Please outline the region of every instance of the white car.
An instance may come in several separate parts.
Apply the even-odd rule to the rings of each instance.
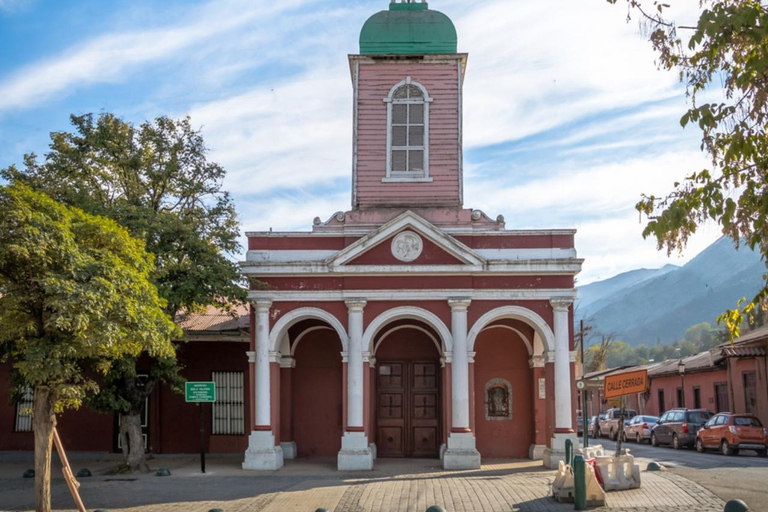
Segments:
[[[632,441],[639,443],[646,441],[650,442],[651,435],[651,431],[658,421],[659,418],[655,416],[637,415],[624,425],[623,442]]]

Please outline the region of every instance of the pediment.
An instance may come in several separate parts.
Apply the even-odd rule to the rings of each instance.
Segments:
[[[465,245],[427,221],[412,212],[408,211],[399,216],[363,237],[325,262],[332,268],[344,266],[449,266],[475,266],[484,264],[485,260]]]

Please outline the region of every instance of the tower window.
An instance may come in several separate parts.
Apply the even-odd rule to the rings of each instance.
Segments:
[[[390,94],[384,100],[387,104],[387,117],[388,121],[387,134],[387,163],[386,176],[383,181],[433,181],[429,177],[428,166],[429,138],[429,104],[432,100],[423,86],[407,77],[404,81],[397,84],[390,90]]]

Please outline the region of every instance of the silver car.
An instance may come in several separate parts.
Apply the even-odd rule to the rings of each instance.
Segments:
[[[651,431],[656,424],[659,418],[655,416],[638,415],[634,417],[626,423],[624,424],[623,435],[623,442],[632,441],[639,443],[641,443],[646,440],[650,442],[651,435]]]

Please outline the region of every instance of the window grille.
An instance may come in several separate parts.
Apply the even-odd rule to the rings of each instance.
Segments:
[[[401,82],[393,87],[388,97],[384,100],[388,105],[387,160],[387,179],[393,180],[427,179],[428,175],[429,104],[432,100],[422,86],[407,77],[405,81]]]
[[[216,387],[216,400],[213,404],[212,427],[212,435],[241,435],[245,433],[244,426],[244,372],[212,372],[212,378]]]
[[[21,389],[20,397],[16,405],[16,413],[14,427],[14,432],[29,432],[33,431],[32,418],[32,413],[34,402],[34,392],[32,388],[26,386]]]

